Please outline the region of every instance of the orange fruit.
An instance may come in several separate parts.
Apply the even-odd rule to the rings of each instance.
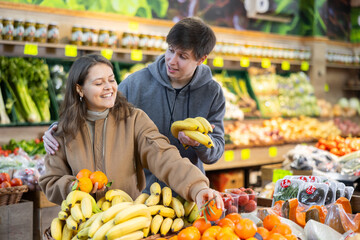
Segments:
[[[212,237],[206,237],[202,236],[201,239],[202,240],[216,240],[216,238]]]
[[[292,230],[291,230],[290,226],[284,223],[278,223],[278,225],[277,223],[271,231],[271,234],[276,233],[280,233],[281,235],[285,235],[292,234]]]
[[[178,235],[174,236],[168,239],[171,240],[178,240],[178,236],[176,236]]]
[[[242,218],[240,214],[238,213],[231,213],[229,214],[228,214],[224,217],[227,218],[228,218],[234,222],[234,224],[237,224]]]
[[[238,236],[233,232],[228,230],[224,230],[226,231],[220,231],[216,238],[216,240],[240,240]]]
[[[98,189],[102,189],[108,182],[108,180],[106,176],[103,172],[99,171],[96,171],[92,173],[89,177],[93,184],[98,183]]]
[[[87,177],[89,178],[92,173],[90,170],[86,169],[81,169],[83,170],[80,170],[76,176],[77,179],[80,179],[82,177]]]
[[[285,237],[278,233],[274,233],[270,235],[266,240],[287,240]]]
[[[89,193],[91,192],[93,188],[93,184],[91,180],[89,179],[91,178],[85,177],[81,177],[81,178],[77,180],[77,185],[76,190],[79,190],[84,192]]]
[[[298,238],[293,234],[287,234],[289,235],[284,235],[284,237],[288,240],[298,240]]]
[[[205,218],[201,217],[197,219],[193,222],[192,226],[196,227],[199,230],[200,234],[203,234],[205,231],[206,230],[211,227],[211,223],[210,222],[205,220]]]
[[[214,221],[218,220],[221,216],[223,211],[222,210],[221,208],[217,208],[217,205],[215,199],[212,199],[206,203],[203,211],[203,215],[207,221]]]
[[[268,215],[264,218],[263,223],[264,228],[265,228],[269,231],[271,231],[275,225],[276,224],[280,223],[280,218],[279,216],[274,214],[269,214],[271,215]]]
[[[252,220],[244,218],[239,221],[240,222],[236,224],[235,228],[235,232],[240,238],[245,239],[252,237],[256,234],[257,228],[255,224]]]
[[[202,237],[210,237],[215,238],[218,233],[219,233],[222,228],[219,226],[212,226],[206,230],[205,231],[202,235]]]
[[[178,240],[200,240],[201,236],[200,232],[196,227],[192,226],[190,226],[180,231],[178,235]]]
[[[268,230],[266,228],[262,227],[258,227],[257,230],[257,232],[261,235],[263,239],[267,239],[270,234]]]
[[[245,240],[259,240],[257,238],[253,237],[249,238]],[[264,238],[264,240],[265,240],[265,239]]]
[[[235,223],[231,220],[228,218],[223,218],[216,224],[219,226],[223,228],[226,227],[230,227],[233,231],[235,228]]]

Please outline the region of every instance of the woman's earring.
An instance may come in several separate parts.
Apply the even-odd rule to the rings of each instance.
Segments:
[[[80,102],[82,102],[83,97],[80,96]]]

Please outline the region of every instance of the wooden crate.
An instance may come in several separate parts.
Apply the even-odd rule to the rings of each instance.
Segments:
[[[28,192],[23,194],[23,199],[29,200],[34,202],[34,207],[35,209],[40,208],[44,208],[56,206],[57,205],[53,203],[48,200],[45,195],[42,191],[30,191]]]
[[[3,240],[33,240],[33,202],[29,201],[22,201],[15,204],[0,206],[0,238]]]
[[[58,213],[61,209],[61,207],[56,205],[56,206],[51,207],[41,208],[34,209],[34,225],[33,238],[34,240],[38,240],[42,239],[42,237],[46,229],[50,227],[52,220],[58,216]]]

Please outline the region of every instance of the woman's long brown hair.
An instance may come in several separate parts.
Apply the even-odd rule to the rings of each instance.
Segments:
[[[86,55],[79,58],[73,63],[70,69],[66,85],[64,100],[60,108],[59,126],[56,135],[57,136],[65,137],[69,141],[75,137],[80,128],[86,122],[87,110],[85,100],[80,101],[80,97],[76,90],[76,85],[84,86],[83,85],[88,75],[90,68],[97,64],[107,64],[113,71],[113,66],[109,60],[102,56],[97,54],[92,54],[90,55]],[[110,109],[109,113],[114,115],[116,122],[128,118],[132,113],[133,107],[118,90],[114,106]]]

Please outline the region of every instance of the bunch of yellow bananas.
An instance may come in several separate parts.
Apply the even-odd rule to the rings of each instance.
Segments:
[[[183,131],[185,135],[192,139],[209,148],[213,147],[213,143],[212,139],[208,136],[208,133],[213,131],[213,129],[211,125],[208,121],[208,120],[202,117],[197,117],[193,118],[187,118],[184,120],[176,121],[172,124],[171,129],[172,135],[176,138],[178,138],[178,132]],[[187,146],[183,146],[186,148],[187,150]]]

